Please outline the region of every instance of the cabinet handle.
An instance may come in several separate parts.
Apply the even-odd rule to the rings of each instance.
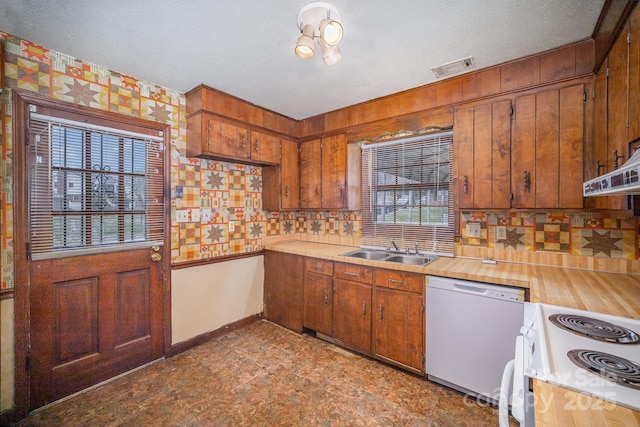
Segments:
[[[388,278],[388,283],[391,283],[404,285],[407,283],[403,280],[389,279]]]
[[[317,196],[318,194],[318,187],[316,184],[314,187],[314,196]]]
[[[209,147],[210,143],[210,122],[207,122],[207,140],[206,138],[207,147]]]
[[[524,171],[524,187],[525,191],[530,192],[531,190],[531,181],[530,172],[526,171]]]
[[[620,159],[624,159],[626,157],[623,155],[618,155],[618,151],[619,150],[615,149],[613,151],[613,170],[615,170],[618,168],[619,164],[618,160]]]
[[[241,149],[244,150],[245,146],[245,135],[241,135]]]
[[[324,271],[324,266],[320,265],[314,265],[314,269],[317,271]]]
[[[606,168],[606,164],[601,164],[599,160],[597,162],[597,176],[600,176],[601,172],[599,171],[603,168]]]
[[[363,299],[362,304],[362,313],[364,317],[366,314],[366,303]]]
[[[337,189],[337,193],[339,197],[342,197],[342,185],[340,184],[338,184]]]
[[[383,319],[383,306],[384,305],[380,304],[379,309],[379,320],[382,321]]]
[[[289,189],[288,190],[288,186],[289,185],[285,186],[285,197],[289,198],[288,197]]]
[[[258,152],[259,150],[259,142],[257,139],[255,142],[255,151]]]
[[[354,272],[346,271],[345,270],[344,275],[349,276],[359,276],[359,274]]]
[[[468,176],[466,175],[464,175],[463,182],[463,191],[466,195],[468,192]]]
[[[324,303],[325,305],[328,304],[328,292],[325,288],[324,293]]]

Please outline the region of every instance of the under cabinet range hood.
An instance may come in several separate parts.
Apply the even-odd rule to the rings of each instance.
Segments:
[[[586,197],[590,196],[611,195],[640,195],[640,149],[637,149],[631,157],[620,167],[606,174],[584,182],[583,187],[583,195]]]

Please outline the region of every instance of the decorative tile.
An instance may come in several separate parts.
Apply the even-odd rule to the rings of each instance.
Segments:
[[[33,61],[11,54],[7,53],[5,64],[5,83],[8,87],[22,89],[37,93],[43,96],[49,96],[50,91],[49,74],[49,66],[44,63]]]
[[[536,250],[545,251],[565,252],[568,253],[570,249],[570,239],[569,224],[565,223],[542,223],[536,224]]]

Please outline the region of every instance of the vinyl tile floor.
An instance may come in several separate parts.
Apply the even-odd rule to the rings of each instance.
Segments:
[[[213,339],[206,343],[170,358],[158,362],[75,396],[36,411],[20,422],[20,426],[337,426],[498,426],[497,409],[450,389],[385,364],[351,352],[311,336],[298,334],[263,320]]]

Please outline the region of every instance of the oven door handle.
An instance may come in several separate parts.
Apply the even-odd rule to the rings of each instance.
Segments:
[[[499,405],[499,427],[509,427],[509,399],[513,382],[515,359],[511,359],[506,365],[504,369],[500,390]]]

